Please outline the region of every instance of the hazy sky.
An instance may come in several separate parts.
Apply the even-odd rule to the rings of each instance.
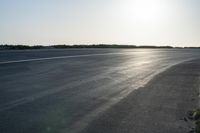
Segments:
[[[31,45],[38,44],[42,44],[46,45],[51,44],[90,44],[105,43],[110,44],[114,43],[121,44],[146,45],[162,45],[185,46],[200,46],[200,0],[0,0],[0,43],[19,44],[27,44]]]

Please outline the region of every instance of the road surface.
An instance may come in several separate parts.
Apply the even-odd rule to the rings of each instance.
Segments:
[[[175,65],[183,62],[200,58],[200,50],[184,49],[72,49],[70,50],[38,50],[16,51],[0,51],[0,132],[5,133],[65,133],[88,132],[96,130],[100,131],[94,123],[100,123],[103,121],[98,119],[101,116],[107,120],[107,116],[102,115],[110,110],[120,103],[136,90],[142,90],[141,87],[143,87],[156,75]],[[105,128],[104,133],[112,131]],[[103,124],[98,127],[104,129]],[[121,130],[116,127],[116,132]],[[118,117],[116,114],[114,117]]]

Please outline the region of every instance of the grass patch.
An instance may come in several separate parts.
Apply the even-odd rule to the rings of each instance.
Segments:
[[[199,120],[195,122],[196,126],[195,129],[196,133],[200,133],[200,120]]]
[[[193,110],[192,117],[195,122],[195,133],[200,133],[200,109],[196,109],[194,112]]]
[[[200,120],[200,109],[197,109],[194,113],[194,119],[196,120]]]

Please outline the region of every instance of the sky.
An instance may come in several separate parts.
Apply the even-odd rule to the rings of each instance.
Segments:
[[[118,44],[141,45],[156,45],[163,46],[161,45],[182,46],[200,46],[200,0],[0,0],[0,44],[13,44],[36,45],[69,44],[67,45],[76,44]]]

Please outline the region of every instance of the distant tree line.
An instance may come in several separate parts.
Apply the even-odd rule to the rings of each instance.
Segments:
[[[0,50],[16,50],[33,49],[58,49],[75,48],[182,48],[180,47],[164,46],[141,46],[131,45],[127,45],[111,44],[99,44],[83,45],[84,44],[80,45],[64,45],[66,44],[58,45],[45,46],[39,45],[32,46],[26,45],[13,45],[3,44],[5,45],[0,45]],[[182,47],[185,48],[200,48],[200,47]]]
[[[40,49],[45,48],[45,46],[37,45],[33,46],[23,45],[9,45],[5,44],[7,45],[0,45],[0,49],[4,49],[17,50],[30,49]]]
[[[194,49],[200,49],[200,47],[184,47],[182,48]]]
[[[131,45],[127,45],[111,44],[93,44],[91,45],[54,45],[51,47],[56,48],[174,48],[170,46],[141,46]]]
[[[51,47],[56,48],[135,48],[138,46],[132,45],[124,45],[110,44],[93,44],[91,45],[54,45]]]

